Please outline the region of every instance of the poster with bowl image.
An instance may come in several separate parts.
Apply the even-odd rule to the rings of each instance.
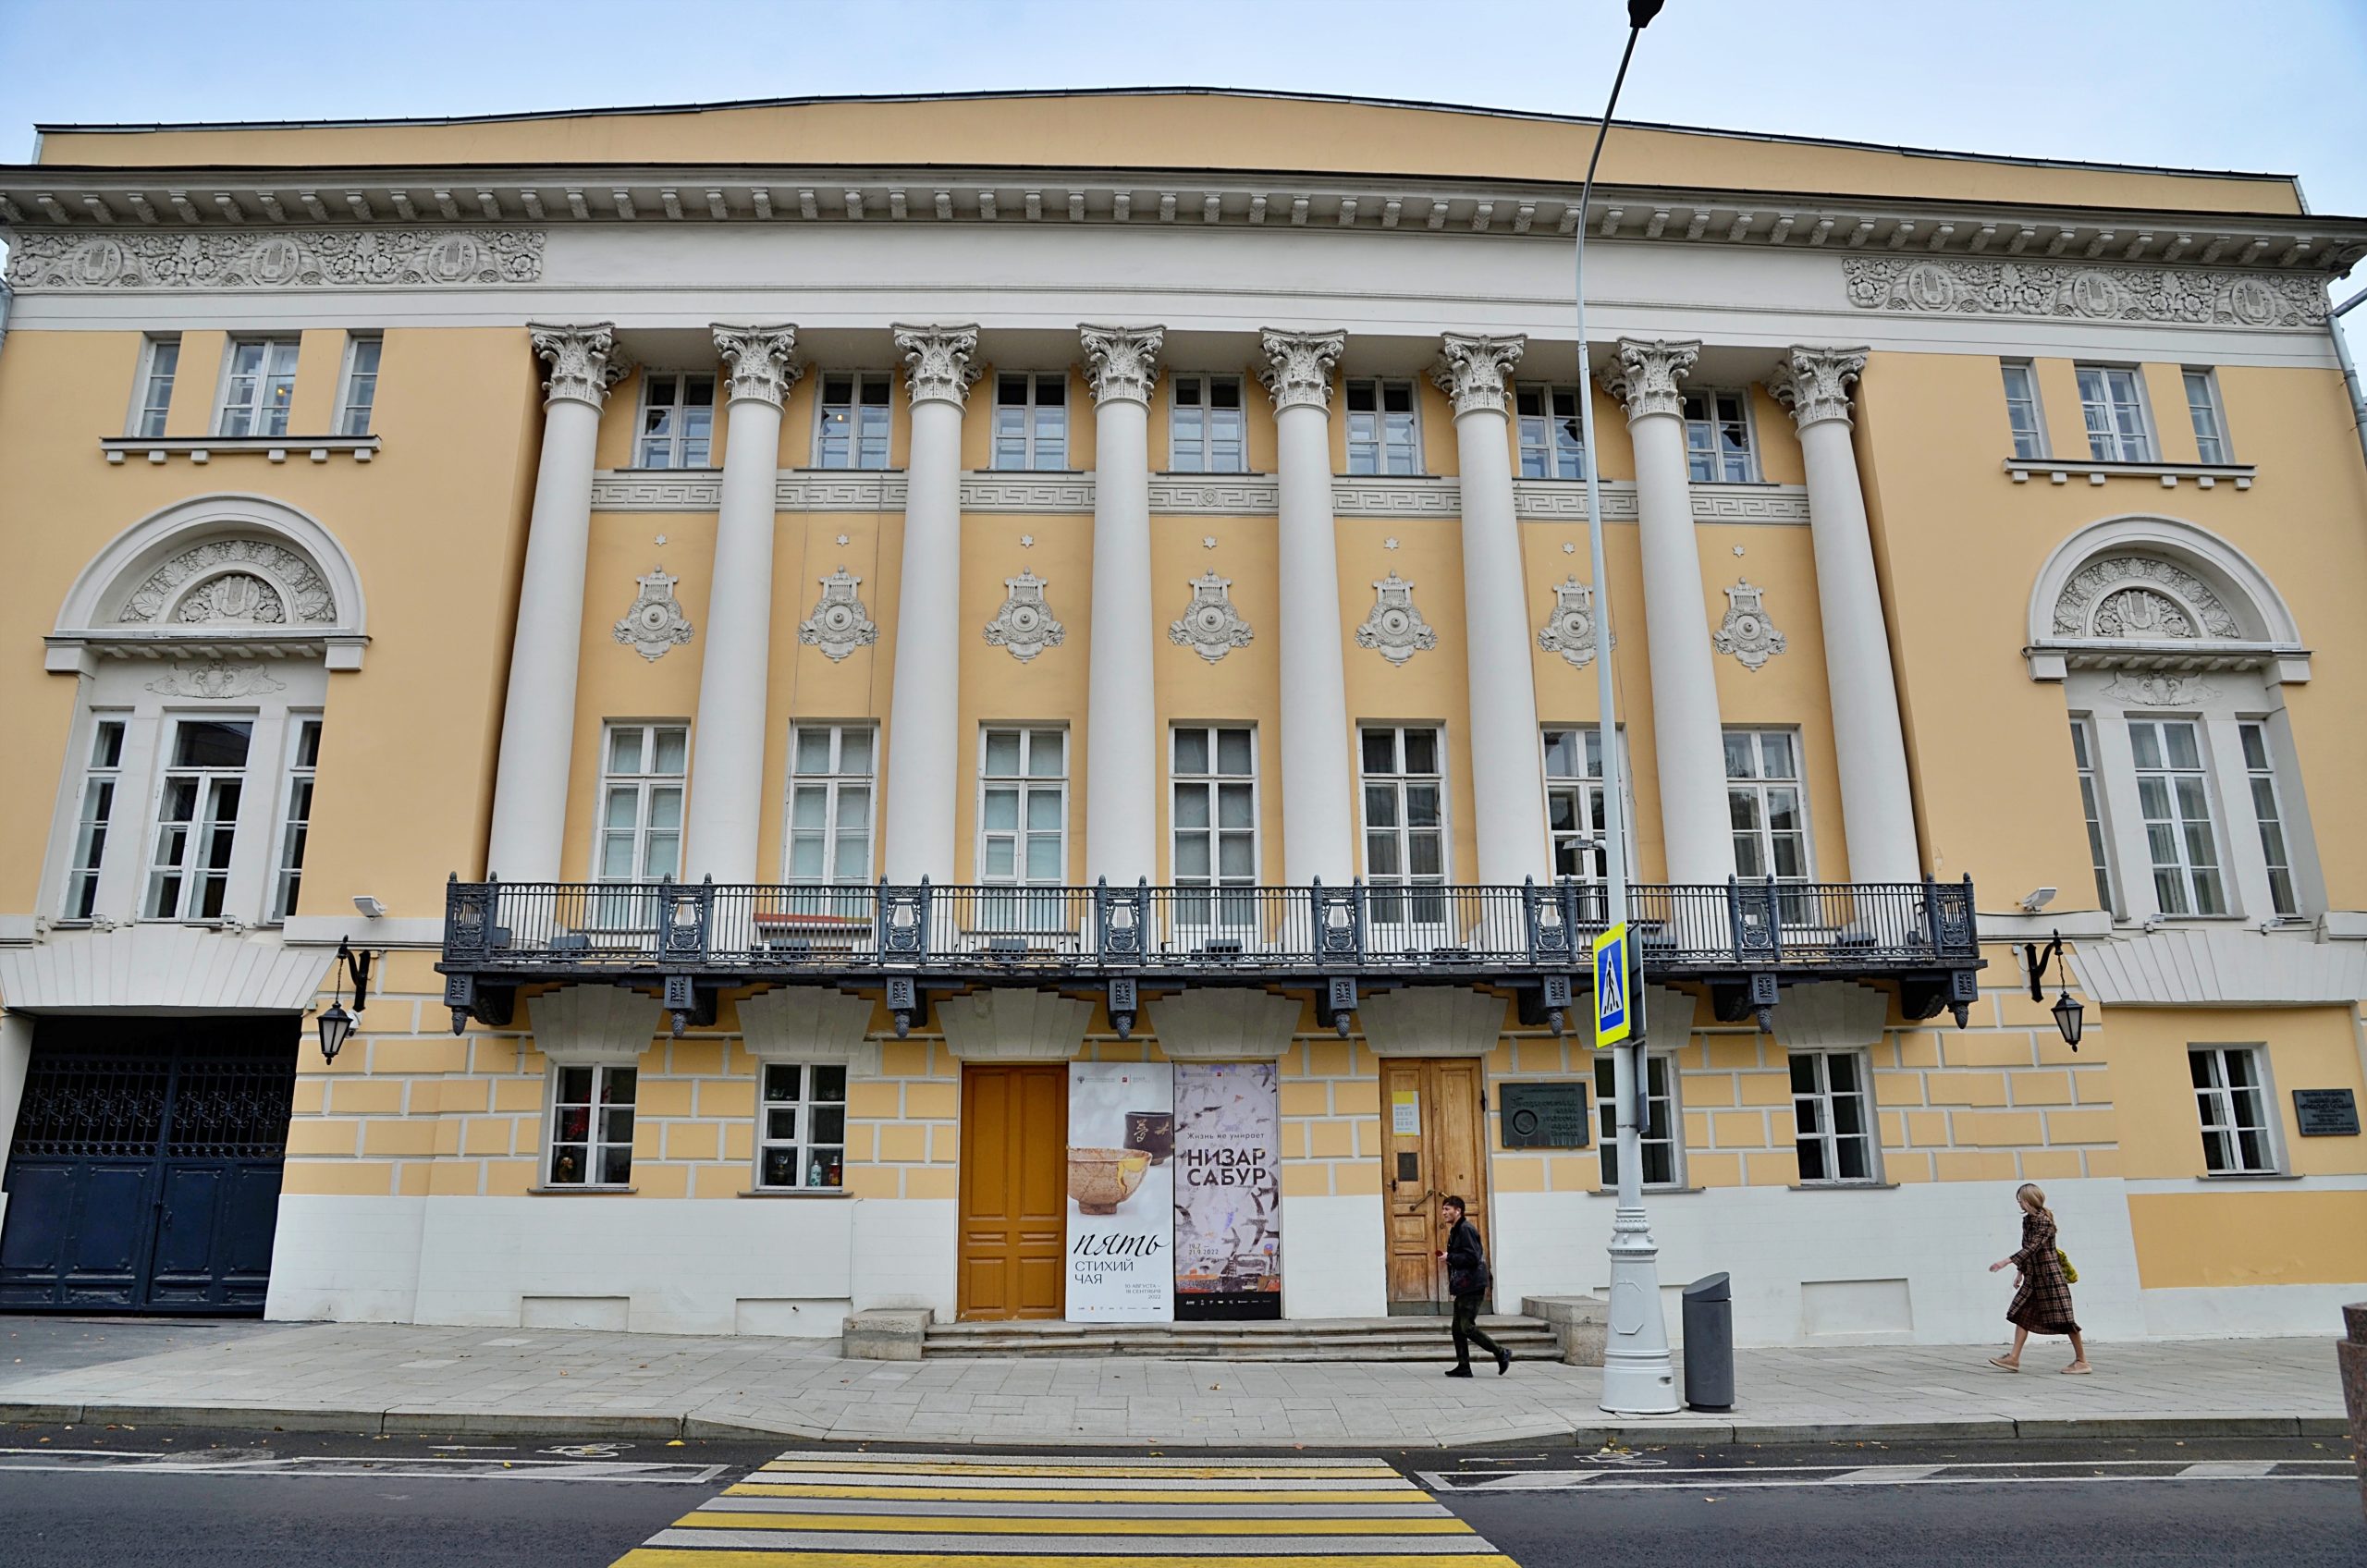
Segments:
[[[1281,1317],[1278,1069],[1273,1062],[1187,1064],[1174,1066],[1175,1311],[1181,1320],[1271,1320]]]
[[[1069,1065],[1069,1146],[1067,1150],[1067,1273],[1064,1316],[1073,1322],[1168,1322],[1173,1319],[1172,1070],[1168,1063],[1077,1061]]]

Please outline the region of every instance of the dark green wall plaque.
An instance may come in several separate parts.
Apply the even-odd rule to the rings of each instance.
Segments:
[[[1543,1083],[1508,1083],[1498,1087],[1502,1145],[1507,1149],[1586,1147],[1590,1143],[1586,1085],[1580,1081]]]
[[[2292,1091],[2298,1131],[2301,1136],[2360,1135],[2361,1128],[2353,1091],[2346,1089],[2296,1089]]]

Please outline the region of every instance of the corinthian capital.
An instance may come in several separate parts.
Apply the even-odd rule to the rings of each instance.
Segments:
[[[1602,387],[1625,405],[1629,422],[1653,414],[1681,415],[1680,382],[1691,370],[1700,349],[1699,341],[1637,340],[1622,338],[1617,342],[1615,361],[1601,375]]]
[[[631,362],[615,349],[612,324],[571,325],[529,323],[528,327],[534,353],[551,364],[551,373],[544,384],[547,401],[572,400],[588,403],[596,409],[604,405],[607,390],[629,371]]]
[[[1261,347],[1269,365],[1257,374],[1271,396],[1277,414],[1291,407],[1306,406],[1328,411],[1331,392],[1331,374],[1344,349],[1344,332],[1295,333],[1268,328],[1261,333]]]
[[[1449,396],[1454,415],[1481,410],[1505,412],[1508,407],[1508,377],[1525,352],[1526,336],[1495,337],[1450,333],[1443,336],[1441,357],[1430,374],[1435,383]]]
[[[964,405],[968,388],[982,374],[974,361],[978,339],[978,327],[971,325],[893,326],[893,341],[906,360],[911,403],[938,400]]]
[[[1786,350],[1782,364],[1767,384],[1770,394],[1791,410],[1797,424],[1803,428],[1830,419],[1849,423],[1850,386],[1858,379],[1867,361],[1868,351],[1865,348],[1834,349],[1795,346]]]
[[[728,367],[728,400],[754,399],[779,407],[803,369],[793,359],[795,329],[792,325],[737,326],[717,324],[712,328],[717,349]]]
[[[1104,326],[1086,324],[1080,326],[1080,337],[1086,359],[1085,376],[1097,403],[1115,399],[1147,403],[1158,376],[1158,357],[1163,343],[1163,326]]]

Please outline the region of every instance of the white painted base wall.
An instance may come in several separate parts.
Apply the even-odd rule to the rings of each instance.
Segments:
[[[2337,1338],[2342,1334],[2342,1305],[2367,1299],[2367,1282],[2341,1284],[2153,1289],[2142,1292],[2147,1332],[2160,1338],[2208,1338],[2296,1335]]]

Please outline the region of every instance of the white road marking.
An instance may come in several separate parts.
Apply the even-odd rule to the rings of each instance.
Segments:
[[[1943,1465],[1894,1465],[1865,1467],[1831,1476],[1826,1484],[1842,1485],[1880,1484],[1902,1484],[1936,1475],[1948,1466]]]
[[[0,1472],[139,1475],[293,1476],[363,1478],[500,1479],[687,1485],[707,1485],[733,1468],[723,1464],[542,1459],[502,1460],[440,1455],[379,1458],[342,1455],[239,1457],[237,1451],[191,1452],[0,1448]]]
[[[2178,1473],[2181,1478],[2254,1479],[2267,1477],[2275,1467],[2278,1461],[2206,1461],[2189,1464]]]

